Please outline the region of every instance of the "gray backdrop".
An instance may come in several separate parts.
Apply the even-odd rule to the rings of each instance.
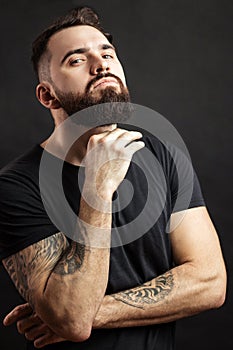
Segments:
[[[98,1],[90,0],[84,3],[93,6],[102,17],[105,28],[112,33],[127,75],[128,82],[134,102],[154,109],[170,120],[179,131],[187,145],[200,180],[207,205],[218,230],[229,274],[228,297],[224,306],[219,310],[210,311],[178,322],[177,329],[177,350],[195,349],[204,350],[232,350],[233,342],[231,333],[233,317],[232,288],[233,239],[232,234],[232,141],[232,54],[233,4],[232,0],[148,0],[140,1],[106,0]],[[64,13],[75,5],[83,4],[78,1],[64,0],[16,1],[0,0],[1,53],[0,57],[1,77],[0,128],[1,146],[0,163],[1,167],[31,146],[42,141],[52,131],[52,121],[50,115],[36,100],[34,91],[36,82],[29,61],[31,41],[55,17]],[[20,298],[6,274],[0,266],[0,322],[10,308],[20,302]],[[0,325],[0,342],[2,350],[17,350],[25,349],[24,339],[16,334],[14,327],[6,329]]]

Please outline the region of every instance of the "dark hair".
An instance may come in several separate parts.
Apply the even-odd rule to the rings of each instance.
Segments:
[[[57,32],[63,29],[74,26],[79,25],[88,25],[93,27],[97,29],[104,34],[112,44],[112,37],[109,33],[105,33],[103,29],[100,24],[99,18],[95,11],[89,7],[84,6],[73,9],[65,15],[60,17],[39,35],[33,43],[32,46],[32,54],[31,58],[33,65],[35,71],[38,77],[39,63],[42,56],[46,51],[48,42],[51,36]]]

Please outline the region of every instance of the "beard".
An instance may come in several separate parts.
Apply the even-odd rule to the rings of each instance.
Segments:
[[[130,97],[128,89],[123,84],[120,78],[110,73],[96,75],[94,79],[89,82],[84,93],[63,92],[54,85],[54,89],[61,106],[69,116],[71,116],[75,123],[86,126],[98,126],[107,125],[115,123],[120,123],[128,120],[132,112],[132,106],[130,102]],[[108,86],[105,88],[100,90],[98,96],[93,95],[90,89],[94,83],[105,77],[114,77],[117,81],[119,85],[119,91],[113,86]]]

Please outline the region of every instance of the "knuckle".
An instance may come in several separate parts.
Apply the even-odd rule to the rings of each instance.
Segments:
[[[134,135],[134,132],[130,131],[123,131],[125,132],[121,135],[124,137],[129,138]]]
[[[88,143],[90,146],[94,146],[98,143],[101,142],[102,138],[98,137],[100,136],[96,134],[94,134],[90,136]]]
[[[108,140],[107,137],[102,137],[104,138],[100,138],[98,141],[98,144],[102,144],[100,145],[106,144]]]
[[[88,143],[91,145],[95,144],[96,140],[96,139],[95,135],[91,135],[93,136],[90,136]]]

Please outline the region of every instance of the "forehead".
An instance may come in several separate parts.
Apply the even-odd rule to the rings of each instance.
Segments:
[[[66,52],[73,49],[84,48],[90,48],[96,49],[102,44],[109,44],[109,41],[107,39],[100,31],[93,27],[84,25],[78,25],[80,26],[75,26],[63,29],[52,36],[49,41],[48,46],[49,51],[52,53],[52,56],[62,55]]]

